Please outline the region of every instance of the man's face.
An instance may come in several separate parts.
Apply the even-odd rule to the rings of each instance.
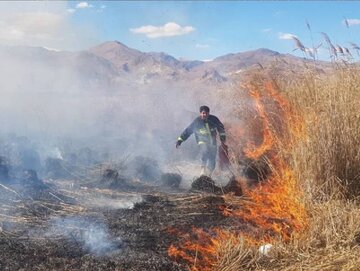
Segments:
[[[204,110],[200,112],[200,117],[202,120],[206,120],[208,118],[209,114],[209,112],[208,112]]]

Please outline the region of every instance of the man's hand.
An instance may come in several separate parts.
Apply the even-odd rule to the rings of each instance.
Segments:
[[[176,148],[179,148],[182,142],[183,141],[179,140],[176,142]]]

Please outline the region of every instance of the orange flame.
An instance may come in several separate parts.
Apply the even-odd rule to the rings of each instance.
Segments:
[[[246,157],[256,160],[267,151],[272,149],[272,148],[274,141],[273,135],[271,132],[267,118],[265,113],[265,109],[261,101],[260,93],[253,91],[252,90],[251,95],[251,96],[254,100],[255,104],[255,108],[256,108],[261,119],[263,124],[263,141],[261,145],[257,147],[253,146],[248,146],[245,150]]]
[[[305,206],[302,200],[303,195],[299,186],[290,169],[280,161],[280,167],[275,174],[272,174],[265,182],[260,184],[255,188],[249,189],[245,189],[244,193],[251,201],[246,201],[238,208],[224,210],[224,215],[238,217],[262,230],[262,236],[258,235],[261,239],[267,242],[275,241],[279,239],[286,241],[293,237],[297,236],[307,228],[308,222],[307,214]]]
[[[190,234],[188,233],[178,235],[186,240],[177,247],[171,245],[168,249],[168,255],[176,260],[181,260],[187,262],[189,270],[194,271],[209,271],[216,270],[223,243],[235,245],[238,243],[241,237],[245,239],[247,244],[252,245],[258,245],[261,243],[246,232],[241,234],[218,228],[214,228],[207,231],[197,228],[193,228]]]
[[[197,228],[193,228],[191,233],[183,234],[182,237],[192,237],[191,241],[188,239],[178,248],[173,245],[168,248],[168,255],[176,259],[180,259],[184,260],[189,264],[192,271],[211,271],[217,262],[217,253],[221,245],[221,240],[226,240],[232,237],[234,235],[231,233],[217,228],[211,229],[207,232],[202,229]]]
[[[275,82],[265,82],[264,88],[268,95],[270,97],[276,101],[281,110],[282,114],[283,124],[287,125],[287,131],[283,131],[291,134],[286,138],[290,142],[291,135],[296,140],[306,137],[305,133],[304,120],[301,115],[297,113],[287,100],[280,94],[278,90],[279,88]]]
[[[292,148],[294,144],[304,133],[302,118],[296,113],[285,98],[278,93],[276,84],[266,82],[261,93],[258,87],[250,86],[250,92],[258,118],[261,122],[262,141],[257,144],[248,142],[243,152],[247,158],[255,160],[265,157],[269,164],[271,171],[265,180],[253,187],[243,187],[244,193],[248,200],[236,200],[234,195],[223,195],[227,207],[220,206],[224,216],[239,219],[239,225],[249,224],[254,228],[255,232],[247,232],[240,229],[230,232],[224,229],[218,229],[206,231],[201,229],[194,229],[192,234],[181,235],[185,241],[176,247],[172,245],[168,251],[168,255],[178,260],[181,259],[190,264],[190,269],[194,271],[203,270],[212,270],[216,264],[218,251],[221,247],[222,240],[237,240],[240,235],[246,239],[248,244],[258,245],[264,242],[276,242],[280,240],[285,241],[298,237],[308,226],[308,215],[304,204],[302,200],[303,196],[299,184],[287,162],[279,154],[279,147],[283,152],[285,148]],[[234,129],[235,133],[242,133],[242,130]]]

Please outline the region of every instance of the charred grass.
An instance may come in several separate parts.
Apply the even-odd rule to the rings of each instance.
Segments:
[[[194,227],[203,228],[219,227],[233,225],[234,221],[230,217],[225,220],[219,207],[224,204],[223,197],[210,193],[182,193],[154,192],[154,187],[143,186],[141,191],[138,183],[134,183],[136,190],[128,191],[70,186],[66,180],[53,180],[52,183],[65,199],[73,199],[67,203],[63,200],[54,201],[54,197],[43,197],[47,190],[43,192],[37,200],[23,197],[14,190],[4,185],[0,185],[0,248],[2,252],[0,256],[0,270],[131,270],[135,271],[146,270],[189,270],[185,263],[178,263],[168,256],[168,249],[170,245],[179,243],[179,235],[191,232]],[[123,202],[134,202],[132,206]],[[103,186],[103,179],[98,182]]]

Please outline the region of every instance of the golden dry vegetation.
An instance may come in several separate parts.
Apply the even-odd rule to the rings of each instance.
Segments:
[[[301,125],[296,127],[296,132],[291,135],[290,145],[284,144],[284,140],[276,140],[277,155],[286,161],[291,169],[293,177],[297,180],[300,198],[308,216],[307,226],[289,239],[272,240],[272,247],[267,255],[259,252],[259,244],[254,245],[241,235],[233,239],[223,240],[218,250],[218,263],[215,269],[224,271],[253,270],[360,270],[360,264],[360,209],[359,205],[360,183],[360,81],[359,73],[360,68],[354,64],[333,62],[331,71],[326,73],[319,73],[315,66],[305,68],[306,72],[301,74],[291,71],[285,76],[271,77],[272,84],[276,86],[276,90],[284,97],[301,118]],[[258,74],[251,79],[260,89],[263,82],[270,79]],[[284,119],[289,122],[289,127],[300,120],[295,116]],[[279,128],[275,125],[269,125],[273,135],[279,135]],[[239,94],[239,99],[244,97]],[[273,112],[267,112],[269,116]]]

